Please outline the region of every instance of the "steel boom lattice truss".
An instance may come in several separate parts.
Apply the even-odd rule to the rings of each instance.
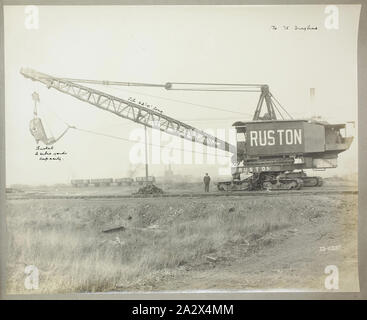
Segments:
[[[154,128],[166,133],[177,136],[195,142],[232,153],[236,153],[236,147],[227,142],[217,138],[205,132],[175,119],[143,106],[103,92],[60,78],[55,77],[27,68],[22,68],[20,72],[23,76],[34,81],[38,81],[44,84],[49,88],[52,88],[95,106],[99,108],[148,127]]]

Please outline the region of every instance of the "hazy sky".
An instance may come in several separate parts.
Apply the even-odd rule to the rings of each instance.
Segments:
[[[125,177],[130,167],[129,154],[133,143],[72,130],[54,146],[56,150],[68,152],[62,162],[42,162],[34,155],[36,144],[29,131],[29,122],[33,116],[32,91],[38,91],[41,100],[40,115],[56,137],[65,127],[64,121],[82,128],[120,137],[127,138],[138,125],[27,79],[18,73],[21,67],[29,67],[45,73],[61,77],[155,83],[182,82],[267,83],[274,95],[294,117],[303,118],[318,115],[331,122],[357,121],[357,43],[360,6],[339,6],[339,30],[327,30],[324,26],[325,6],[147,6],[39,6],[39,29],[25,29],[25,6],[4,6],[5,42],[6,166],[7,184],[22,183],[33,184],[67,182],[72,178]],[[247,93],[203,93],[169,92],[162,89],[100,87],[96,88],[124,98],[134,97],[157,106],[168,115],[202,129],[230,128],[234,121],[251,119],[259,95]],[[349,150],[339,156],[339,169],[328,170],[328,174],[357,172],[357,139]],[[208,172],[215,177],[218,172],[218,166],[173,165],[174,173],[198,175]],[[161,98],[180,100],[224,109],[228,112],[175,102]],[[164,165],[153,165],[150,172],[157,176],[163,173]],[[318,31],[292,30],[296,26],[318,26]],[[315,88],[315,99],[310,100],[310,88]],[[283,25],[289,25],[291,30],[282,30]],[[144,175],[141,167],[136,174]],[[279,30],[272,30],[273,25],[278,26]]]

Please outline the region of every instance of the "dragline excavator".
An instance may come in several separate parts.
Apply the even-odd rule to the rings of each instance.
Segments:
[[[299,189],[303,186],[322,186],[322,177],[310,177],[302,170],[307,169],[323,170],[337,167],[338,154],[348,149],[353,141],[353,137],[346,137],[346,124],[330,124],[326,122],[310,120],[296,120],[285,110],[269,90],[268,85],[262,84],[187,83],[173,82],[162,84],[91,80],[55,77],[27,68],[22,68],[20,72],[23,76],[81,100],[99,108],[148,127],[154,128],[173,135],[214,148],[226,151],[232,155],[232,181],[217,182],[217,186],[220,191],[245,190],[280,190]],[[235,146],[205,132],[164,114],[158,111],[132,101],[126,100],[86,86],[83,84],[94,84],[143,87],[154,87],[169,90],[196,91],[259,92],[260,95],[252,121],[237,121],[232,125],[236,128],[237,142]],[[41,141],[50,145],[59,139],[51,139],[46,137],[41,120],[36,113],[30,124],[30,129],[37,142]]]

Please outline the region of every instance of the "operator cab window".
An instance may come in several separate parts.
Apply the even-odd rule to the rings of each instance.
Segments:
[[[241,133],[237,133],[237,142],[245,142],[246,140],[245,133],[243,132],[239,132]]]
[[[325,131],[325,136],[326,144],[339,144],[344,142],[344,138],[341,132],[341,128],[337,127],[327,127]]]
[[[237,142],[246,142],[246,128],[242,128],[244,127],[240,128],[237,128],[237,134],[236,139],[237,137]]]

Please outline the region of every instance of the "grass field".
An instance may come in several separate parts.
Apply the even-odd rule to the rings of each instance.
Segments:
[[[276,248],[279,243],[298,234],[302,236],[301,230],[316,232],[331,232],[337,236],[337,240],[328,243],[348,243],[348,254],[356,260],[356,195],[345,198],[326,196],[284,196],[274,197],[246,197],[170,198],[95,200],[65,199],[43,200],[10,200],[7,205],[8,245],[8,293],[29,293],[24,287],[24,268],[28,265],[35,265],[40,271],[40,287],[31,293],[101,292],[119,290],[163,290],[171,287],[177,279],[189,279],[190,275],[216,268],[216,277],[220,277],[221,268],[227,270],[238,261],[242,261],[269,248]],[[198,285],[186,280],[180,284],[180,289],[192,289]],[[312,275],[312,261],[299,272]],[[124,225],[124,230],[108,233],[101,231]],[[258,283],[259,288],[267,288],[269,284],[264,277],[264,283]],[[302,259],[303,251],[300,247],[286,250],[299,250],[298,255]],[[223,289],[237,287],[228,283]],[[292,263],[292,258],[288,258],[287,269]],[[209,279],[206,288],[214,287]],[[323,239],[317,244],[303,244],[318,247]]]

